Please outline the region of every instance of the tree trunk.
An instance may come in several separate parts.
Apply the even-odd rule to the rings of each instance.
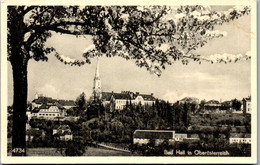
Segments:
[[[26,154],[26,138],[25,140],[26,134],[26,119],[27,99],[27,67],[28,61],[22,58],[20,59],[11,60],[12,67],[13,71],[13,92],[14,90],[13,99],[13,119],[12,140],[12,155],[15,156],[25,156]]]

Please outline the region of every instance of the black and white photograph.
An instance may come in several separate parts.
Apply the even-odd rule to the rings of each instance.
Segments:
[[[256,1],[235,1],[207,4],[197,1],[180,3],[166,1],[161,4],[146,3],[106,4],[90,4],[83,2],[77,4],[67,1],[55,3],[49,1],[20,3],[12,0],[2,2],[1,11],[1,163],[101,163],[146,163],[150,162],[165,163],[214,163],[256,163],[257,145],[257,90],[256,81],[257,77],[256,28]]]

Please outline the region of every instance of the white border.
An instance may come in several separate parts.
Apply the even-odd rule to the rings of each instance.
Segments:
[[[141,0],[143,1],[135,0],[97,0],[93,1],[73,0],[52,1],[48,0],[4,0],[1,5],[1,163],[15,163],[20,164],[27,163],[38,163],[42,164],[51,163],[101,163],[190,163],[194,164],[207,163],[256,163],[257,161],[257,54],[256,41],[257,37],[256,20],[256,1],[250,0],[220,0],[216,1],[210,0],[196,0],[192,1],[186,0],[179,1],[167,0],[161,1]],[[7,156],[7,113],[6,109],[7,105],[7,57],[6,53],[7,51],[7,13],[6,9],[7,5],[180,5],[185,5],[251,5],[252,10],[251,13],[251,51],[252,55],[251,62],[251,84],[252,106],[253,111],[251,119],[252,119],[252,157],[134,157],[118,157],[114,156],[106,157],[44,157],[35,156],[35,157],[30,156],[24,157],[15,157]]]

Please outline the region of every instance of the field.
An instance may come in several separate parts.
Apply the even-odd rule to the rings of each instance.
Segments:
[[[133,154],[119,151],[111,150],[103,148],[90,147],[89,146],[83,156],[134,156]],[[61,152],[56,152],[56,148],[27,148],[27,156],[63,156],[59,153]],[[11,154],[9,151],[8,156],[11,156]]]
[[[63,156],[58,152],[56,152],[56,148],[28,148],[27,151],[27,155],[30,156]]]

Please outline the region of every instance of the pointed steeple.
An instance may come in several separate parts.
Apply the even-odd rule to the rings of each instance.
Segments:
[[[35,94],[35,99],[38,99],[39,96],[38,95],[37,90]]]
[[[93,100],[97,100],[101,99],[101,80],[99,76],[99,61],[97,57],[97,59],[96,70],[94,79],[93,90],[93,97],[92,95]]]

